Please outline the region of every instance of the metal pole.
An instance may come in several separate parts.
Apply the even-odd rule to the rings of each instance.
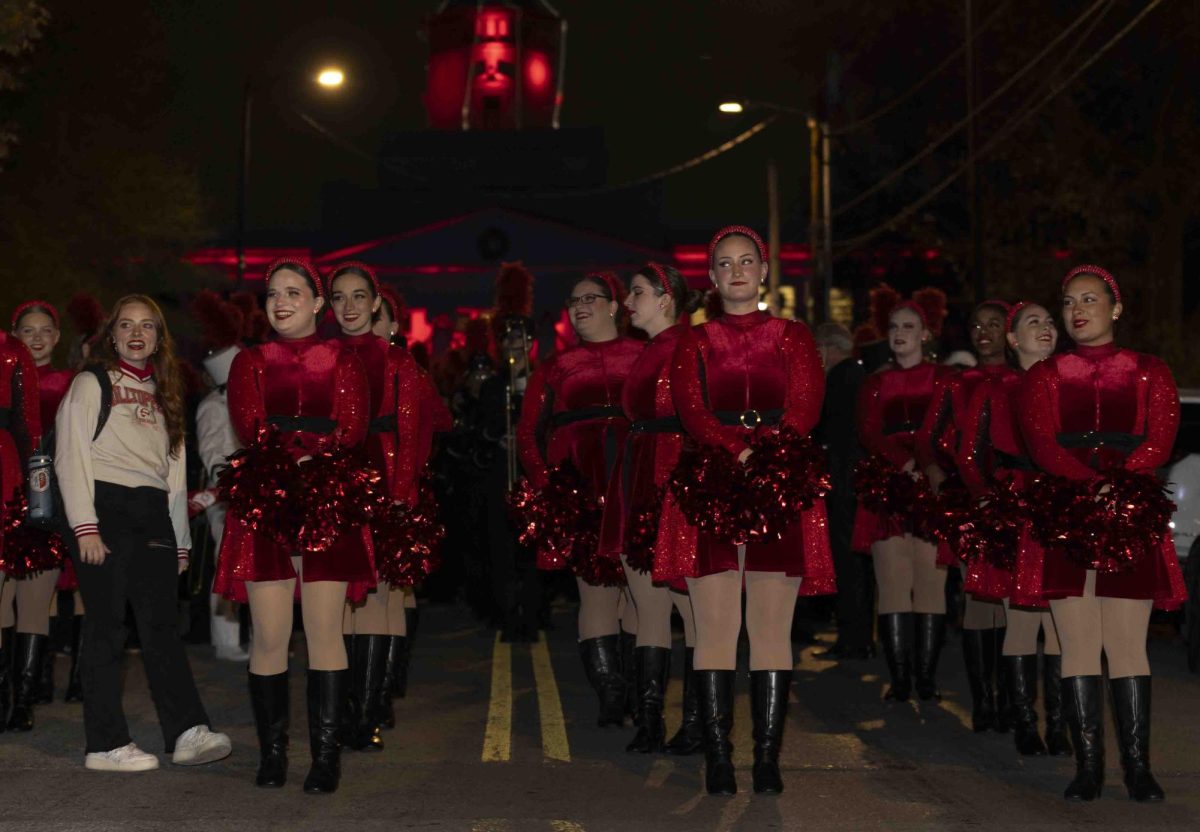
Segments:
[[[810,273],[805,285],[804,300],[804,314],[811,324],[816,316],[810,310],[809,300],[812,296],[812,285],[823,273],[822,261],[823,249],[821,238],[822,223],[821,216],[822,203],[821,196],[821,185],[822,181],[821,156],[822,149],[819,122],[810,116],[807,120],[810,139]]]
[[[769,158],[767,164],[767,188],[769,220],[768,225],[768,237],[769,253],[767,302],[772,315],[780,314],[780,301],[779,292],[781,269],[781,243],[778,175],[775,158]]]
[[[831,320],[833,277],[831,187],[831,142],[829,123],[820,123],[821,138],[822,189],[823,249],[822,261],[823,269],[823,319],[826,323]]]
[[[982,303],[986,296],[986,280],[984,272],[981,232],[982,212],[978,180],[978,163],[976,158],[977,138],[977,120],[975,115],[977,74],[973,38],[973,0],[965,0],[966,34],[966,80],[968,123],[968,188],[971,254],[970,260],[975,304]]]
[[[236,260],[237,286],[240,290],[244,284],[246,268],[245,249],[245,238],[247,215],[247,192],[250,157],[251,124],[253,95],[251,79],[247,78],[244,88],[241,133],[241,141],[237,197]]]

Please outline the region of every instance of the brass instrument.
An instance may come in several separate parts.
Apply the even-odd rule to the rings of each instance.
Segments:
[[[527,319],[520,317],[509,317],[504,322],[504,336],[503,343],[504,359],[507,364],[505,395],[505,447],[507,458],[507,487],[511,490],[520,475],[520,470],[513,414],[513,406],[516,395],[524,393],[524,387],[517,389],[518,378],[527,380],[530,367],[530,333]],[[517,355],[509,345],[519,336],[522,361],[520,370],[517,369]]]

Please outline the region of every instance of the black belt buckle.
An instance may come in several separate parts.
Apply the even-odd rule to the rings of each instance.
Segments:
[[[739,414],[738,419],[739,424],[744,428],[748,430],[753,430],[760,426],[763,422],[761,414],[756,410],[752,409],[748,409]]]

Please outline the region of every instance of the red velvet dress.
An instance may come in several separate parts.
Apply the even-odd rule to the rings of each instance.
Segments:
[[[670,380],[675,405],[685,430],[694,441],[720,447],[737,456],[748,447],[754,430],[769,430],[778,425],[788,425],[804,436],[811,432],[819,418],[824,391],[824,374],[811,334],[804,324],[772,317],[763,311],[740,315],[726,314],[684,335],[679,341]],[[778,540],[746,545],[745,570],[779,572],[810,579],[802,582],[801,594],[834,592],[832,562],[824,502],[820,501]],[[656,574],[664,557],[663,571],[689,577],[701,577],[738,568],[737,546],[698,532],[694,560],[685,551],[669,550],[656,557]]]
[[[1161,359],[1110,345],[1096,347],[1078,346],[1072,352],[1053,356],[1029,369],[1021,397],[1019,420],[1033,460],[1042,471],[1076,480],[1088,480],[1111,466],[1151,473],[1168,462],[1180,420],[1179,398],[1171,372]],[[1178,607],[1187,597],[1175,550],[1168,534],[1162,534],[1159,557],[1145,559],[1128,572],[1096,574],[1096,596],[1154,600],[1162,608]],[[1060,554],[1023,546],[1018,565],[1016,596],[1051,599],[1081,596],[1086,576],[1085,567]]]
[[[21,499],[25,492],[25,472],[28,459],[40,441],[42,432],[36,367],[27,347],[15,337],[7,333],[0,333],[0,412],[3,420],[0,424],[0,496],[7,505]]]
[[[519,459],[531,485],[536,489],[544,485],[552,468],[568,460],[580,473],[596,499],[604,502],[610,475],[622,453],[629,423],[620,405],[622,388],[644,344],[631,338],[621,337],[598,343],[584,342],[554,355],[530,376],[516,432]],[[538,567],[544,570],[562,569],[566,564],[553,554],[538,550]]]
[[[893,364],[868,376],[860,391],[857,410],[860,439],[868,453],[880,456],[897,469],[902,468],[911,461],[920,468],[920,460],[933,458],[933,448],[919,448],[919,433],[938,383],[955,373],[950,367],[924,362],[908,369]],[[910,518],[896,515],[880,516],[859,504],[851,543],[853,551],[868,552],[873,543],[906,533],[910,528]]]
[[[957,463],[969,400],[976,389],[990,379],[1001,375],[1010,370],[1005,363],[993,365],[982,365],[947,374],[936,383],[933,396],[925,414],[915,447],[918,467],[923,470],[936,463],[947,476],[942,489],[965,489]],[[961,560],[943,541],[938,540],[938,566],[951,566]]]
[[[992,375],[976,387],[969,400],[960,433],[958,469],[967,487],[974,496],[982,498],[999,482],[1011,481],[1020,489],[1026,488],[1034,473],[1034,467],[1019,426],[1019,397],[1024,377],[1024,372],[1005,366],[1003,372]],[[968,564],[964,589],[981,599],[997,601],[1011,597],[1016,569],[1006,569],[986,558],[978,558]]]
[[[242,444],[253,443],[260,429],[270,424],[278,427],[297,460],[330,442],[350,448],[364,441],[368,429],[370,396],[367,376],[359,360],[338,341],[325,341],[315,335],[295,340],[279,339],[241,351],[232,362],[227,388],[231,423]],[[293,551],[246,527],[231,509],[227,517],[214,591],[239,601],[246,601],[243,582],[295,579],[291,556],[299,553],[303,558],[303,581],[345,581],[351,584],[348,594],[357,600],[376,581],[369,529],[365,527],[346,529],[332,546],[323,552]]]
[[[677,324],[661,332],[648,342],[630,369],[621,394],[622,409],[631,426],[623,453],[610,479],[601,530],[600,555],[614,559],[627,552],[628,521],[640,512],[653,511],[657,518],[663,510],[660,492],[677,461],[682,443],[682,427],[675,413],[669,378],[672,358],[680,336],[686,331],[687,325]]]

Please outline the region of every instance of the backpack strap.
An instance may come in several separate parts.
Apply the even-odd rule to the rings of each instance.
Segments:
[[[106,423],[112,407],[113,393],[112,383],[106,368],[100,365],[93,364],[85,367],[85,371],[94,375],[100,388],[101,397],[96,426],[94,431],[93,442],[98,438]]]

